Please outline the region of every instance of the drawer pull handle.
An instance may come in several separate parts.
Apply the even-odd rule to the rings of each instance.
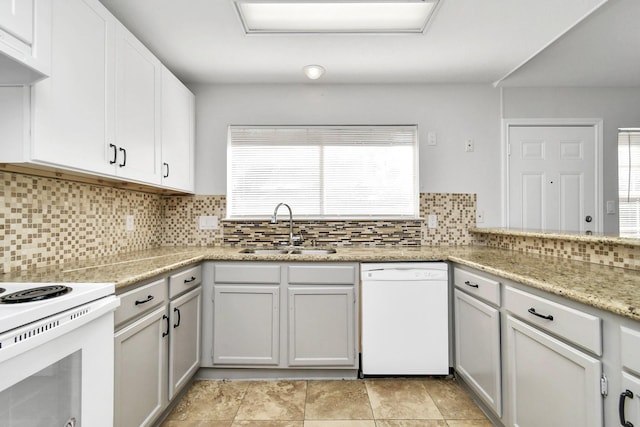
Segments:
[[[553,321],[554,319],[552,315],[543,315],[536,312],[535,308],[531,307],[533,308],[529,308],[528,311],[529,313],[538,317],[548,320]]]
[[[634,396],[633,392],[628,389],[621,393],[619,401],[619,412],[620,424],[625,427],[635,427],[631,422],[625,420],[625,401],[626,397],[633,398]]]
[[[149,296],[146,299],[142,300],[136,300],[135,303],[136,306],[139,305],[152,301],[154,298],[155,297],[151,295],[147,295]]]
[[[470,281],[464,281],[465,285],[475,288],[479,288],[479,285],[475,283],[471,283]]]
[[[180,324],[181,317],[180,316],[180,311],[177,307],[173,309],[174,313],[177,313],[177,324],[176,322],[173,326],[173,328],[177,328]]]
[[[166,320],[166,325],[167,327],[166,332],[163,332],[162,335],[163,338],[169,335],[170,327],[170,321],[169,316],[165,315],[163,315],[161,319]]]
[[[188,283],[192,282],[196,280],[196,277],[193,276],[189,279],[184,279],[184,283]]]

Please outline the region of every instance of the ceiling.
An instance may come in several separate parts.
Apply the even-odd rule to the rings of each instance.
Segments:
[[[491,83],[504,79],[504,85],[517,78],[522,82],[533,77],[520,74],[531,65],[541,67],[537,59],[545,56],[566,61],[557,74],[570,72],[575,60],[590,56],[584,46],[575,47],[586,35],[574,37],[573,33],[585,32],[588,40],[600,33],[581,28],[596,20],[596,30],[608,33],[606,12],[620,4],[638,10],[639,0],[440,0],[440,5],[424,34],[384,35],[323,34],[277,35],[246,35],[231,0],[101,0],[104,5],[140,39],[185,83],[307,83],[301,68],[308,64],[321,64],[327,69],[326,73],[319,81],[326,84],[465,83]],[[607,35],[599,44],[605,50],[607,41],[623,38],[625,34]],[[640,50],[637,44],[628,50],[637,56]],[[565,58],[562,49],[577,52]],[[636,27],[624,31],[640,40],[633,32]],[[640,79],[636,67],[634,79]],[[611,13],[619,18],[620,10]],[[599,62],[593,57],[589,64]]]

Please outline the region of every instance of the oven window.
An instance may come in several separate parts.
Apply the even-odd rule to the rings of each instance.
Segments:
[[[0,418],[3,424],[8,421],[8,427],[23,427],[80,426],[81,394],[81,372],[82,358],[81,349],[61,360],[43,369],[0,393]]]

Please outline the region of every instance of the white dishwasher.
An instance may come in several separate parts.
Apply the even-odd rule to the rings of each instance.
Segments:
[[[449,364],[448,267],[446,263],[438,262],[406,262],[402,263],[361,263],[362,297],[362,375],[449,375]]]

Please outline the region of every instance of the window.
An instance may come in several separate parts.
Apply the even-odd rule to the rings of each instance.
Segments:
[[[620,129],[618,136],[618,162],[619,192],[619,232],[621,236],[632,237],[640,237],[640,129]]]
[[[303,127],[245,126],[231,126],[229,130],[227,207],[229,219],[269,217],[280,201],[290,205],[296,217],[337,219],[354,218],[381,218],[390,217],[415,218],[419,216],[417,126],[307,126]]]

